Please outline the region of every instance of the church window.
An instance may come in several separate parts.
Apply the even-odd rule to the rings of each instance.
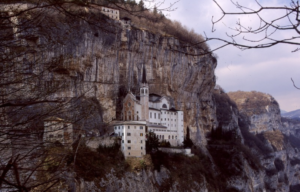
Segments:
[[[167,106],[168,105],[164,104],[163,103],[162,108],[167,108]]]
[[[128,140],[128,143],[131,143],[131,140]]]

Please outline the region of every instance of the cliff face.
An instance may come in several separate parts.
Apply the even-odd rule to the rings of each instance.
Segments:
[[[264,144],[261,146],[262,152],[258,152],[255,148],[251,149],[258,155],[262,169],[257,173],[253,175],[253,170],[247,169],[248,176],[252,181],[252,190],[255,191],[265,189],[268,191],[276,190],[277,191],[292,191],[299,187],[298,174],[299,174],[298,167],[298,163],[299,155],[297,147],[295,144],[295,140],[291,140],[288,136],[291,132],[296,133],[298,127],[296,123],[285,120],[281,123],[280,111],[279,107],[275,99],[271,96],[263,93],[255,92],[243,92],[240,91],[234,92],[228,94],[230,98],[236,102],[241,115],[248,120],[248,128],[251,133],[256,134],[253,138],[243,134],[246,143],[250,146],[257,141],[254,137],[259,138]],[[244,121],[246,120],[240,116],[239,118]]]
[[[198,144],[206,142],[204,133],[211,130],[215,125],[216,119],[214,115],[214,109],[211,96],[211,92],[215,85],[215,79],[214,70],[217,64],[216,59],[211,56],[193,56],[185,54],[185,52],[196,54],[196,55],[202,51],[196,48],[186,47],[187,45],[172,37],[165,37],[153,34],[147,31],[136,29],[127,32],[128,41],[121,41],[119,37],[120,33],[113,34],[95,30],[91,27],[85,24],[80,24],[81,29],[76,32],[69,35],[68,39],[63,46],[57,46],[52,49],[42,53],[49,59],[53,56],[57,57],[61,57],[63,62],[58,66],[59,70],[54,71],[47,77],[47,81],[66,81],[69,85],[67,89],[55,94],[55,97],[73,97],[84,94],[87,97],[96,97],[102,106],[103,122],[109,122],[116,117],[116,112],[122,109],[116,108],[119,92],[121,87],[131,91],[135,94],[139,92],[138,88],[141,82],[142,66],[145,63],[150,93],[154,93],[166,96],[170,98],[172,105],[176,108],[184,111],[184,127],[190,126],[191,130],[191,138]],[[61,34],[72,29],[61,26]],[[64,74],[59,73],[63,70]]]
[[[279,106],[276,100],[270,95],[254,91],[250,92],[245,92],[239,91],[237,92],[228,93],[229,97],[234,101],[235,101],[241,114],[243,114],[250,118],[251,126],[248,131],[256,134],[267,131],[279,129],[281,128],[281,119]]]

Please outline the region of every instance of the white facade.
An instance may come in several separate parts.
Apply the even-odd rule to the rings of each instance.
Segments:
[[[120,122],[115,122],[114,125],[114,130],[115,134],[122,138],[121,145],[121,150],[126,158],[129,157],[141,157],[146,154],[146,138],[146,121],[124,121]]]
[[[184,138],[184,116],[182,111],[171,108],[171,105],[169,101],[166,97],[155,94],[149,94],[148,86],[147,83],[142,83],[140,90],[140,95],[141,96],[137,97],[131,93],[128,93],[123,101],[123,105],[122,116],[123,121],[146,121],[148,131],[153,131],[158,137],[162,141],[164,140],[169,142],[173,146],[179,146],[183,144]]]
[[[110,18],[115,20],[119,20],[119,10],[117,9],[106,7],[101,7],[101,12]]]

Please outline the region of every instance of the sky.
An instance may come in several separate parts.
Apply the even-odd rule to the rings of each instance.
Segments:
[[[290,78],[293,78],[296,84],[300,88],[300,56],[300,51],[292,53],[298,46],[286,45],[277,45],[273,47],[265,49],[252,49],[243,51],[233,46],[228,46],[215,52],[218,57],[218,65],[215,71],[217,78],[217,84],[221,86],[226,92],[237,91],[258,91],[270,94],[277,100],[282,110],[289,111],[300,109],[300,90],[295,89]],[[204,36],[210,37],[227,38],[225,34],[235,34],[230,28],[235,28],[238,17],[245,26],[257,27],[260,24],[254,16],[232,17],[227,16],[219,23],[215,27],[216,31],[212,33],[212,15],[215,19],[220,18],[222,12],[212,0],[180,0],[172,7],[176,9],[172,11],[165,11],[164,13],[169,19],[179,21],[189,29],[194,31]],[[264,6],[270,6],[289,5],[290,0],[258,0]],[[217,0],[225,11],[238,11],[229,0]],[[276,39],[285,37],[298,36],[291,31],[285,31],[283,32],[276,32],[272,37]],[[254,9],[259,7],[254,0],[234,0],[241,4]],[[281,12],[269,12],[265,11],[262,15],[264,19],[269,20],[273,19],[275,15],[284,14]],[[163,10],[176,0],[165,0],[165,3],[158,8]],[[219,42],[208,42],[209,47],[213,49],[219,46]],[[258,39],[263,36],[248,36],[246,38]],[[284,24],[288,20],[281,20],[279,24]]]

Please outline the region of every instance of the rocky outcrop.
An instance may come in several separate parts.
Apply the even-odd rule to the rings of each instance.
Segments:
[[[251,124],[249,131],[256,134],[267,131],[276,130],[281,128],[281,119],[279,106],[276,100],[270,95],[254,91],[250,92],[245,92],[240,91],[236,92],[232,92],[228,93],[229,97],[234,101],[235,101],[241,114],[245,114],[250,120]]]

